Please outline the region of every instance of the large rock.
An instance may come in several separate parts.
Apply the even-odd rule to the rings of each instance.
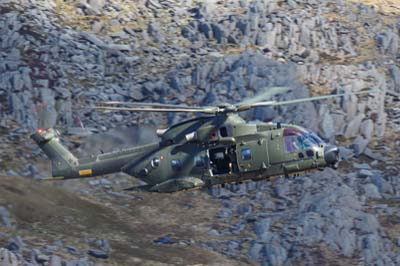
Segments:
[[[336,112],[331,114],[332,119],[333,119],[335,130],[334,134],[337,135],[343,135],[346,124],[345,121],[345,115],[341,112]]]
[[[124,44],[108,44],[106,47],[111,50],[115,50],[124,52],[128,52],[132,51],[132,47],[130,45]]]
[[[352,158],[354,155],[354,151],[351,149],[341,146],[339,148],[339,157],[344,160],[346,160]]]
[[[381,196],[378,190],[377,186],[374,186],[376,185],[369,183],[371,184],[366,184],[363,188],[366,196],[369,198],[376,199],[380,199],[381,197]]]
[[[353,142],[351,146],[351,147],[353,150],[355,155],[358,156],[362,154],[365,150],[368,144],[368,140],[363,138],[364,137],[358,136],[357,136],[355,140]]]
[[[400,93],[400,69],[399,67],[395,65],[391,65],[390,67],[389,65],[389,69],[393,84],[394,89],[395,91]]]
[[[365,179],[364,178],[372,177],[374,175],[373,172],[367,169],[361,169],[359,172],[357,177]]]
[[[325,112],[325,113],[322,118],[322,129],[323,135],[326,139],[330,139],[331,138],[335,135],[336,131],[335,124],[333,119],[329,112]]]
[[[253,240],[251,244],[250,251],[249,249],[248,255],[251,259],[255,260],[259,260],[262,255],[261,252],[264,246],[262,242],[258,242]]]
[[[357,115],[348,123],[348,124],[345,130],[344,135],[347,138],[349,138],[357,136],[360,128],[361,123],[365,116],[365,115],[361,113]]]
[[[354,95],[348,95],[350,96],[345,96],[343,100],[343,108],[346,113],[347,117],[347,120],[351,120],[350,121],[355,117],[357,110],[358,102],[358,98]]]
[[[305,213],[299,217],[298,225],[299,224],[301,228],[301,241],[302,241],[307,244],[312,245],[316,241],[320,241],[323,237],[322,229],[324,222],[322,218],[318,213],[311,211]]]
[[[86,40],[99,47],[105,47],[106,45],[105,43],[96,36],[92,34],[84,32],[83,32],[79,34],[81,35],[81,37]]]
[[[104,6],[106,2],[105,0],[87,0],[88,5],[90,5],[90,7],[99,12]]]
[[[254,223],[253,227],[258,239],[261,240],[266,240],[268,236],[268,233],[271,222],[271,220],[267,218],[262,218]]]
[[[394,32],[390,29],[386,29],[378,35],[377,36],[377,40],[378,48],[379,46],[381,52],[385,54],[387,53],[392,55],[396,55],[398,51],[399,47],[399,39],[398,34]]]
[[[290,189],[289,184],[284,179],[280,179],[274,184],[272,188],[274,193],[274,196],[278,198],[286,200],[288,199],[287,194],[289,193]]]
[[[225,209],[221,209],[218,214],[218,217],[222,219],[228,218],[232,216],[232,211],[229,209],[227,208],[223,208]]]
[[[48,266],[62,266],[62,260],[59,256],[55,255],[51,255],[53,256],[50,256],[50,260],[49,261]]]
[[[375,173],[370,176],[371,181],[378,189],[380,193],[391,194],[393,194],[395,190],[396,189],[394,185],[393,185],[385,179],[382,175],[378,173]]]
[[[267,259],[268,259],[269,265],[280,266],[286,265],[285,264],[286,259],[287,261],[288,253],[284,247],[278,244],[272,243],[270,243],[265,245],[265,251]]]
[[[368,140],[370,140],[372,136],[374,128],[374,124],[372,120],[370,119],[366,119],[368,120],[363,121],[360,126],[360,133]]]
[[[17,252],[18,251],[23,250],[23,249],[26,245],[23,240],[20,236],[15,236],[15,237],[10,239],[5,247],[6,248],[11,251]]]
[[[211,23],[211,28],[213,33],[213,37],[217,40],[218,43],[222,43],[224,42],[226,38],[224,29],[222,25],[213,23],[212,25]]]
[[[210,27],[209,23],[201,22],[203,23],[200,23],[198,27],[200,32],[204,34],[205,36],[205,37],[209,39],[213,37],[213,34],[211,26]]]
[[[372,216],[374,215],[368,213],[364,213],[356,219],[355,226],[360,232],[362,234],[372,234],[376,232],[377,232],[380,227],[379,223],[375,216]]]
[[[376,160],[380,161],[384,161],[385,159],[385,158],[382,154],[378,153],[374,153],[371,149],[367,147],[364,151],[364,154],[370,158]]]
[[[6,249],[2,248],[0,248],[0,265],[3,266],[18,266],[22,265],[22,261],[12,252]]]
[[[87,254],[96,258],[107,259],[109,256],[106,251],[94,249],[90,249],[87,253],[89,253]]]
[[[8,211],[5,207],[0,206],[0,220],[2,221],[3,225],[7,227],[11,227],[12,226],[9,212]]]
[[[362,254],[364,259],[367,264],[372,264],[378,257],[382,249],[382,244],[379,238],[376,234],[365,234],[359,241],[361,242],[360,245],[362,248]]]
[[[12,94],[11,96],[10,94],[8,101],[9,111],[12,115],[14,119],[18,122],[22,124],[26,121],[26,113],[25,109],[27,109],[24,107],[21,95],[17,94]]]
[[[334,210],[333,212],[335,213],[336,219],[329,225],[327,230],[324,236],[324,240],[331,248],[336,249],[342,254],[347,257],[352,257],[356,249],[356,236],[355,232],[351,230],[353,224],[351,218],[345,216],[347,215],[346,211]],[[339,223],[336,222],[339,221]]]

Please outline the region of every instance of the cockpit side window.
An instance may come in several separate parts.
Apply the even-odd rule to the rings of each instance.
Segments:
[[[284,140],[285,151],[290,153],[295,152],[299,150],[299,147],[295,136],[286,136],[285,135]]]
[[[295,152],[299,150],[300,148],[299,142],[298,142],[297,138],[301,136],[302,132],[298,130],[291,128],[285,128],[283,132],[284,140],[285,151],[289,153]]]
[[[298,143],[299,143],[301,148],[303,149],[310,148],[313,144],[308,137],[307,137],[303,135],[299,136],[297,138]]]

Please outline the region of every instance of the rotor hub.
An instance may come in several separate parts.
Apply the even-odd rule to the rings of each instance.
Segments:
[[[223,104],[218,106],[218,110],[215,112],[218,114],[222,114],[235,113],[239,110],[238,109],[235,105],[229,104]]]

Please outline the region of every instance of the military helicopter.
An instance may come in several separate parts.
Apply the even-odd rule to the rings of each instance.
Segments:
[[[275,176],[291,176],[311,170],[329,167],[338,168],[339,152],[338,147],[326,143],[316,134],[296,125],[277,123],[248,123],[237,114],[257,107],[267,107],[301,103],[350,95],[346,93],[312,97],[283,101],[264,101],[253,103],[225,104],[217,106],[197,107],[156,103],[120,102],[104,102],[97,104],[96,109],[101,110],[140,112],[181,112],[206,114],[199,117],[181,122],[163,130],[157,130],[160,142],[102,154],[86,158],[78,159],[60,143],[58,131],[53,128],[38,129],[31,137],[51,160],[53,180],[91,177],[119,172],[123,172],[147,183],[143,188],[152,192],[172,192],[234,182],[241,182],[249,180],[260,180]],[[365,94],[373,92],[369,90],[349,94]]]

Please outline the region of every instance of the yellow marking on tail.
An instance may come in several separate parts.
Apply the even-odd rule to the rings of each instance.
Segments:
[[[92,173],[92,169],[82,169],[84,170],[79,170],[79,174],[80,176],[91,175]]]

